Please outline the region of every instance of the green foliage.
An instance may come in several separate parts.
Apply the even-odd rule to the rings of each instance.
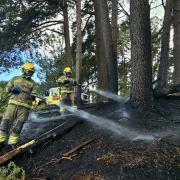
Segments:
[[[0,168],[0,179],[3,180],[25,180],[25,171],[21,168],[17,166],[14,162],[10,162],[6,168],[5,166]]]
[[[151,26],[152,42],[152,63],[153,61],[152,72],[153,78],[155,81],[158,70],[159,65],[160,53],[161,47],[160,49],[161,43],[160,45],[161,41],[162,29],[160,29],[159,25],[161,22],[161,20],[156,17],[155,17],[151,19]]]
[[[5,89],[7,82],[5,81],[0,81],[0,104],[1,102],[5,97],[6,99],[7,93],[5,91]],[[4,104],[0,106],[0,112],[4,112],[6,108],[7,104],[7,102],[4,103]]]
[[[96,82],[96,78],[95,76],[97,69],[95,61],[95,28],[94,19],[92,15],[93,13],[93,6],[92,2],[86,0],[84,3],[84,5],[82,13],[82,20],[87,22],[82,32],[83,39],[82,46],[82,75],[81,73],[82,78],[82,82],[85,83],[89,84],[93,84]],[[72,55],[74,64],[74,68],[76,64],[76,23],[75,21],[72,25],[73,32],[74,36],[72,47]]]
[[[122,62],[122,63],[118,65],[118,75],[119,79],[118,81],[118,85],[119,89],[118,87],[121,96],[129,96],[130,86],[130,79],[129,75],[130,75],[129,71],[130,67],[129,68],[129,63],[125,62]]]
[[[60,57],[55,57],[58,59],[50,59],[38,61],[38,65],[39,65],[41,70],[38,70],[42,73],[37,76],[42,80],[42,82],[40,86],[38,88],[38,92],[39,90],[40,94],[44,94],[44,90],[48,89],[52,87],[56,87],[57,85],[56,81],[62,74],[64,67],[63,63],[63,59],[60,59]]]
[[[118,31],[118,40],[117,42],[118,46],[117,51],[118,49],[118,89],[120,93],[120,95],[124,96],[128,96],[129,95],[130,77],[130,62],[129,58],[130,48],[130,38],[129,25],[129,21],[127,18],[126,20],[122,22],[119,26]]]
[[[118,34],[118,40],[117,42],[118,46],[117,50],[118,48],[118,53],[122,58],[126,58],[125,56],[130,50],[130,32],[129,19],[127,19],[124,21],[120,24],[119,23]]]
[[[1,14],[3,15],[1,24],[2,26],[0,33],[1,39],[0,43],[1,49],[5,50],[9,50],[16,44],[21,45],[19,46],[24,47],[26,46],[26,42],[29,42],[29,36],[33,36],[37,38],[39,33],[35,33],[35,29],[39,27],[39,23],[50,18],[51,18],[55,17],[60,10],[61,8],[60,4],[56,1],[46,1],[42,2],[30,1],[24,2],[20,0],[6,0],[6,1],[2,3],[4,4],[0,3],[4,10]],[[4,11],[6,11],[5,15]]]
[[[58,21],[62,10],[64,1],[52,0],[39,1],[33,0],[24,1],[20,0],[0,0],[0,38],[0,72],[12,67],[16,67],[22,64],[22,59],[19,55],[22,50],[27,50],[30,55],[29,57],[39,65],[39,70],[38,77],[43,81],[37,89],[38,94],[44,95],[44,90],[57,86],[56,81],[63,71],[64,67],[64,38],[63,33],[64,31],[62,22]],[[82,3],[82,9],[81,13],[82,17],[82,34],[83,38],[82,51],[83,58],[82,60],[83,64],[82,71],[82,81],[87,86],[96,84],[97,78],[96,79],[97,69],[95,59],[96,44],[95,43],[95,31],[94,12],[93,1],[83,0]],[[117,44],[118,58],[118,70],[119,90],[122,96],[129,94],[130,78],[130,47],[131,49],[130,37],[129,16],[121,19],[118,25],[118,40]],[[151,17],[152,45],[153,73],[153,80],[156,77],[159,64],[160,45],[161,35],[162,19],[158,19],[158,16]],[[73,68],[75,70],[76,62],[76,20],[72,23],[73,39],[72,46]],[[71,12],[75,11],[75,0],[68,0],[68,8],[71,16]],[[172,80],[172,73],[173,59],[171,55],[170,59],[171,63],[169,71],[170,73],[168,78],[169,82]],[[55,28],[51,28],[52,26],[48,26],[50,21],[56,24]],[[5,106],[0,107],[0,111],[4,110]],[[3,91],[1,91],[1,96],[5,95]],[[47,33],[47,28],[49,29]]]
[[[47,24],[48,20],[56,17],[61,10],[62,6],[62,1],[53,0],[41,1],[29,0],[31,1],[11,0],[1,0],[0,3],[0,42],[0,72],[3,66],[7,70],[8,68],[17,66],[21,65],[22,61],[23,60],[19,57],[19,53],[17,53],[17,49],[21,51],[33,49],[32,44],[33,43],[42,45],[43,37],[42,33]],[[54,24],[59,22],[53,22]]]
[[[58,109],[60,108],[56,105],[51,105],[41,104],[43,105],[35,106],[33,107],[33,111],[42,110],[47,110]]]

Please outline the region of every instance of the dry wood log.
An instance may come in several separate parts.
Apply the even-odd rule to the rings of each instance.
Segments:
[[[0,165],[1,165],[7,162],[18,155],[20,155],[22,153],[27,151],[33,147],[39,146],[40,145],[46,142],[50,139],[54,138],[61,135],[65,133],[75,126],[78,122],[74,120],[69,120],[61,124],[56,127],[45,133],[44,133],[37,138],[30,141],[24,144],[9,152],[1,156],[0,157]]]

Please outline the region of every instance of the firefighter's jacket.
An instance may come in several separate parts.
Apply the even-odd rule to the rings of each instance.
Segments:
[[[74,86],[76,85],[76,81],[72,78],[71,77],[69,78],[64,75],[60,77],[57,81],[59,83],[61,83],[61,93],[73,93],[74,91]],[[72,83],[67,84],[63,84],[65,83],[63,82],[67,80],[71,82]]]
[[[32,105],[32,100],[31,96],[32,90],[34,93],[35,87],[36,86],[34,80],[30,79],[30,80],[27,79],[22,76],[17,76],[13,78],[8,82],[6,89],[6,92],[10,93],[13,87],[18,86],[20,86],[22,91],[21,93],[16,95],[12,94],[9,101],[9,104],[13,104],[25,107],[30,109]]]

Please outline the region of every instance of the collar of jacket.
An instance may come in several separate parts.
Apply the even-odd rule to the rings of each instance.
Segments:
[[[26,76],[22,75],[22,79],[23,78],[27,80],[31,80],[31,77],[29,77],[27,78]]]

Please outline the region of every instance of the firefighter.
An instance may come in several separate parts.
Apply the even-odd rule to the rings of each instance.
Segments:
[[[74,88],[77,84],[77,83],[72,77],[72,69],[70,67],[66,67],[63,72],[63,76],[60,77],[57,81],[59,87],[60,87],[62,103],[65,104],[66,104],[67,98],[69,98],[71,102],[71,106],[76,109],[77,109],[76,105],[75,104],[75,95]],[[60,112],[63,113],[64,111],[64,110],[63,106],[60,106]]]
[[[15,148],[20,139],[20,133],[24,123],[27,119],[32,105],[32,101],[35,100],[35,96],[32,96],[31,94],[35,87],[35,83],[33,79],[30,77],[32,77],[35,71],[34,65],[33,64],[28,62],[29,63],[25,63],[22,67],[22,75],[20,76],[16,76],[9,81],[6,88],[6,92],[11,94],[8,104],[7,108],[3,116],[3,118],[0,125],[0,146],[3,146],[7,141],[7,144],[11,146],[13,148]]]

